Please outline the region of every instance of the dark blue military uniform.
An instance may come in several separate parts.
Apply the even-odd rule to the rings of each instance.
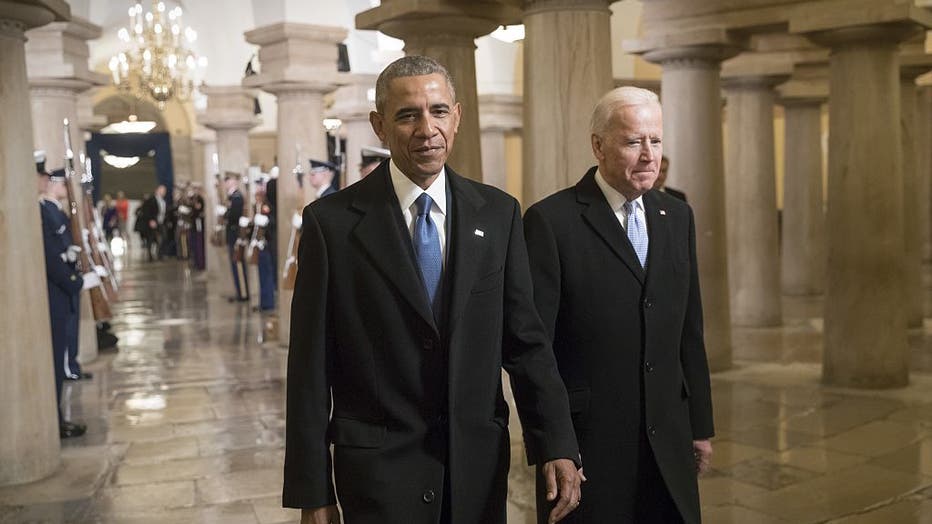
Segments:
[[[55,202],[41,198],[40,203],[48,294],[57,398],[59,409],[59,423],[63,423],[60,407],[62,386],[65,375],[65,359],[68,346],[73,343],[71,338],[72,324],[77,316],[78,297],[83,286],[83,280],[74,263],[68,262],[66,253],[71,243],[70,223],[66,214]]]

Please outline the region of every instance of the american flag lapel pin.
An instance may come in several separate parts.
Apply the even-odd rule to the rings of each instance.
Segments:
[[[666,215],[666,211],[662,209],[660,209],[659,212],[660,215],[664,216]]]
[[[475,229],[474,234],[479,237],[484,237],[484,231],[483,231],[479,229]]]

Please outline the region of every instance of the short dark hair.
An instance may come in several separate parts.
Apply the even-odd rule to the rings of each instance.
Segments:
[[[384,109],[390,82],[397,78],[428,75],[433,74],[441,74],[445,79],[449,87],[453,101],[456,100],[455,90],[452,77],[447,69],[441,64],[432,58],[418,55],[411,55],[400,58],[388,65],[379,76],[376,83],[376,109],[379,113]]]

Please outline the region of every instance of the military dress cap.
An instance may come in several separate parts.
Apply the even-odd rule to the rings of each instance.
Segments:
[[[390,158],[390,151],[384,148],[372,146],[366,146],[361,149],[361,164],[367,164],[375,162],[380,162],[385,159]]]
[[[36,166],[36,170],[38,174],[47,174],[45,166],[46,162],[46,152],[43,150],[35,150],[34,153],[34,159]]]
[[[314,160],[310,160],[311,171],[326,170],[334,171],[334,172],[338,171],[338,167],[334,164],[330,162]]]
[[[54,170],[50,173],[50,180],[55,181],[65,181],[66,177],[65,169],[61,168]]]

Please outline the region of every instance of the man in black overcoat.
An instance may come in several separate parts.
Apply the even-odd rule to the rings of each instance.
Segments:
[[[552,340],[557,362],[568,391],[573,420],[585,466],[581,506],[566,521],[591,524],[700,522],[697,473],[708,468],[713,432],[710,380],[704,344],[693,213],[685,202],[652,189],[662,154],[662,120],[660,102],[652,92],[627,86],[610,92],[598,103],[592,117],[591,143],[598,165],[590,169],[575,186],[560,191],[529,208],[524,220],[538,310]]]

